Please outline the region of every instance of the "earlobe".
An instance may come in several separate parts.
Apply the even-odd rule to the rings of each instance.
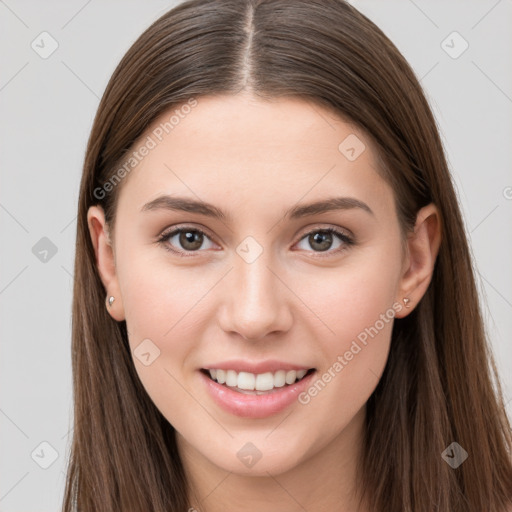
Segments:
[[[407,316],[420,301],[427,290],[432,278],[442,236],[440,215],[436,206],[432,203],[419,210],[413,232],[407,237],[407,253],[406,264],[400,281],[398,302],[404,306],[395,317],[400,318]]]
[[[124,309],[122,303],[116,270],[114,249],[106,222],[103,210],[100,206],[93,206],[88,209],[87,220],[91,239],[95,254],[96,264],[98,272],[106,291],[105,305],[109,313],[115,320],[120,321],[124,320]],[[110,299],[110,297],[114,297],[116,301]]]

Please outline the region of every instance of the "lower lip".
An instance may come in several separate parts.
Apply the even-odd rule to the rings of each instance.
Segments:
[[[264,418],[279,413],[293,403],[301,392],[310,385],[312,378],[316,373],[316,370],[298,382],[283,387],[266,394],[256,395],[240,393],[218,383],[210,378],[201,371],[199,371],[209,393],[214,401],[222,408],[226,411],[237,416],[247,418]]]

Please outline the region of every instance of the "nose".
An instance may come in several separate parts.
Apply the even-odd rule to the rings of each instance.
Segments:
[[[227,333],[237,333],[245,339],[255,341],[267,337],[271,334],[283,333],[289,330],[292,324],[292,316],[290,304],[292,294],[283,282],[283,277],[270,264],[264,253],[255,261],[248,263],[241,258],[235,260],[234,267],[226,278],[228,282],[223,289],[225,296],[218,314],[220,327]]]

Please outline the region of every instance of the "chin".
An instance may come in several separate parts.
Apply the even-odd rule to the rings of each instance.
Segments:
[[[300,451],[295,445],[285,446],[280,442],[274,443],[265,437],[269,433],[264,433],[261,437],[244,435],[231,440],[229,447],[225,443],[212,453],[211,451],[202,454],[213,464],[225,470],[239,475],[254,476],[268,476],[269,473],[274,476],[285,473],[299,465],[306,456],[303,445],[300,446]],[[304,439],[304,435],[299,437]]]

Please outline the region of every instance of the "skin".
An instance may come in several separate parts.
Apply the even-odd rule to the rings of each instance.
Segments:
[[[321,376],[349,349],[353,340],[395,304],[395,319],[409,315],[428,288],[441,239],[437,209],[431,204],[419,211],[415,228],[402,247],[392,188],[378,175],[374,147],[362,132],[325,109],[300,99],[284,98],[270,102],[245,94],[198,98],[198,105],[126,176],[120,186],[115,226],[110,235],[100,206],[91,207],[87,216],[98,268],[108,296],[116,297],[109,314],[117,321],[126,320],[135,369],[151,399],[176,430],[179,449],[191,486],[190,501],[197,510],[280,511],[366,510],[355,505],[355,465],[359,459],[366,402],[377,385],[388,356],[393,320],[389,321],[308,404],[294,403],[283,411],[264,419],[240,418],[219,408],[204,390],[198,370],[212,362],[238,358],[250,360],[276,359],[315,368]],[[141,212],[142,206],[164,193],[205,200],[228,212],[233,219],[220,221],[201,214],[160,209]],[[370,206],[373,215],[359,208],[333,211],[293,220],[284,218],[286,209],[335,195],[354,197]],[[161,233],[176,225],[202,229],[207,235],[196,252],[180,244],[179,234],[167,239],[166,244],[189,255],[182,258],[155,241]],[[326,252],[305,235],[330,227],[352,234],[356,244],[347,246],[334,234]],[[235,250],[248,235],[254,238],[264,251],[256,260],[248,264]],[[352,162],[337,148],[349,134],[355,134],[367,148]],[[132,352],[146,338],[159,348],[161,354],[147,367]],[[263,456],[251,469],[242,464],[236,453],[248,442],[254,443]],[[170,114],[166,113],[150,127],[144,137]],[[402,297],[410,298],[410,308],[403,307]]]

